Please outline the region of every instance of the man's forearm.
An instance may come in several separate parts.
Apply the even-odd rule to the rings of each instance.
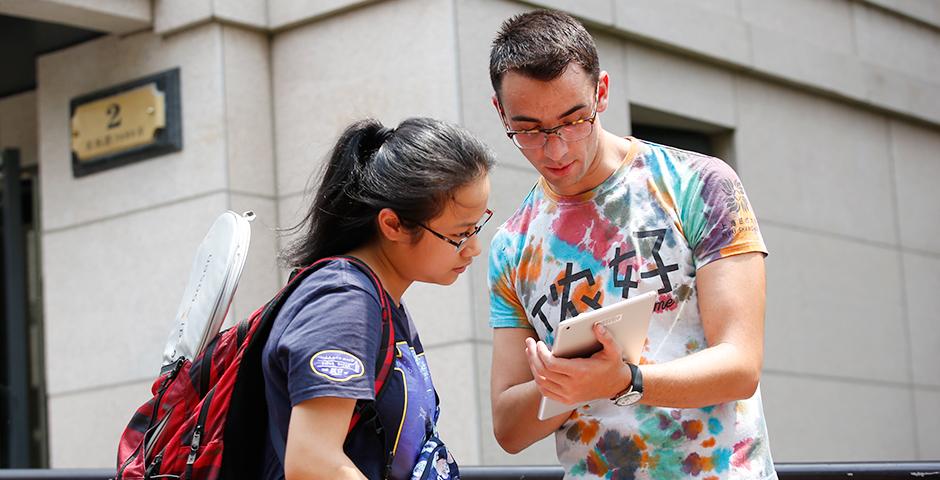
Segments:
[[[649,384],[645,389],[643,402],[651,405],[690,408],[703,407],[751,397],[758,386],[763,360],[763,342],[765,303],[764,259],[760,252],[752,252],[716,260],[699,269],[697,279],[698,302],[701,320],[708,348],[684,357],[643,367],[644,382]]]
[[[527,447],[553,433],[566,421],[569,415],[564,414],[542,421],[537,418],[541,395],[538,390],[534,381],[512,386],[493,398],[493,420],[495,437],[503,449],[512,454],[518,453]]]
[[[748,354],[732,344],[723,343],[705,349],[691,355],[660,364],[641,365],[645,385],[642,403],[656,406],[682,408],[698,408],[748,398],[753,395],[758,383],[760,374],[760,362],[748,357]]]

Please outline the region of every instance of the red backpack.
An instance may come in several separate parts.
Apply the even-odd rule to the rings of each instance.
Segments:
[[[382,310],[383,338],[376,366],[375,399],[379,397],[393,363],[394,331],[390,303],[378,279],[366,265],[353,257],[328,257],[296,272],[275,297],[240,324],[219,333],[192,362],[182,357],[163,369],[151,388],[153,397],[136,411],[121,437],[118,449],[116,480],[131,480],[161,478],[212,480],[224,478],[260,478],[264,448],[269,437],[267,408],[261,358],[262,352],[275,318],[288,297],[302,280],[329,261],[341,259],[352,263],[368,274],[376,286]],[[350,432],[368,412],[374,413],[371,402],[358,402],[350,422]]]

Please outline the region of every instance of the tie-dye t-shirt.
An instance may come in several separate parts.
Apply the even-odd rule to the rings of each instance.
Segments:
[[[562,197],[553,193],[542,178],[516,211],[500,228],[492,241],[489,277],[491,292],[491,327],[531,328],[550,346],[559,321],[655,289],[659,294],[640,363],[663,363],[707,348],[699,312],[695,284],[696,270],[717,259],[748,252],[766,252],[754,214],[740,182],[733,170],[719,159],[630,138],[631,150],[619,169],[595,189],[579,195]],[[640,405],[618,407],[605,398],[577,409],[556,433],[556,450],[569,478],[706,479],[775,478],[759,390],[749,399],[694,409],[663,408]]]

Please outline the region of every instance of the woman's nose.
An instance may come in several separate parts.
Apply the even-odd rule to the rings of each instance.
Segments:
[[[461,250],[461,255],[468,258],[472,258],[477,256],[481,253],[481,249],[479,235],[475,235],[466,240],[465,244]]]

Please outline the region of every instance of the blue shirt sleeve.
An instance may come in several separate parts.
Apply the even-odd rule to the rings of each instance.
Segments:
[[[352,272],[353,267],[348,265],[326,278],[318,272],[305,280],[292,295],[286,307],[292,316],[276,344],[275,357],[286,374],[288,395],[292,406],[309,399],[319,397],[334,397],[372,400],[374,396],[375,365],[382,333],[381,308],[374,287],[360,272]]]

